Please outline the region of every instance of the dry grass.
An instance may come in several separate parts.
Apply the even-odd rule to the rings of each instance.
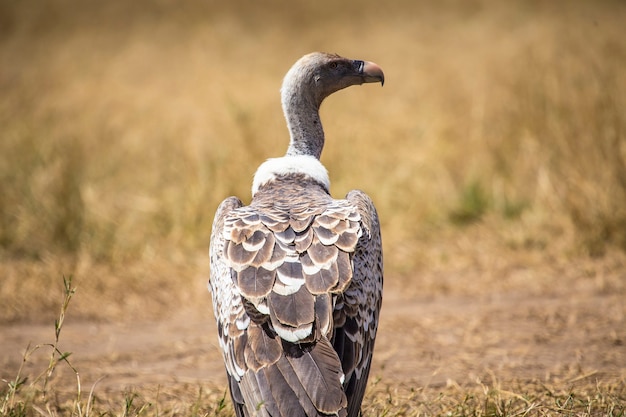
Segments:
[[[332,50],[379,61],[386,69],[389,81],[384,90],[363,87],[330,99],[323,110],[330,143],[323,158],[335,179],[334,192],[340,195],[355,185],[364,188],[375,197],[386,223],[388,247],[407,240],[410,248],[433,227],[479,220],[491,213],[506,219],[574,229],[593,254],[612,243],[623,247],[626,192],[624,135],[626,47],[620,35],[624,7],[621,3],[554,5],[479,2],[433,6],[407,3],[392,5],[381,15],[368,13],[377,5],[365,3],[350,25],[342,20],[353,11],[346,5],[333,17],[305,6],[274,12],[259,10],[233,14],[232,5],[193,3],[185,9],[154,1],[146,11],[118,3],[86,6],[60,2],[4,5],[0,114],[2,125],[2,192],[0,241],[6,259],[17,255],[36,259],[60,251],[110,262],[154,256],[164,247],[197,248],[206,245],[213,209],[226,194],[249,195],[250,177],[261,160],[282,153],[287,142],[277,92],[282,74],[299,54],[312,49]],[[347,153],[354,162],[343,167]]]
[[[503,416],[551,416],[555,415],[578,416],[623,416],[626,412],[624,405],[626,391],[623,384],[610,385],[576,384],[575,382],[557,381],[550,383],[543,381],[517,381],[512,384],[503,384],[498,381],[485,382],[478,380],[473,384],[466,386],[452,385],[438,388],[428,387],[415,389],[407,386],[373,388],[370,394],[376,401],[363,408],[364,415],[383,416],[468,416],[476,417]]]
[[[444,234],[454,241],[466,233],[464,225],[480,222],[488,231],[481,241],[549,254],[550,259],[590,254],[599,256],[614,247],[626,248],[626,143],[624,136],[626,108],[626,44],[621,33],[625,8],[621,2],[544,4],[540,2],[449,2],[440,4],[397,2],[380,9],[375,2],[344,3],[331,11],[303,4],[286,8],[276,2],[262,7],[236,3],[192,2],[183,7],[153,0],[140,7],[118,2],[87,4],[52,1],[2,4],[0,90],[0,256],[7,283],[0,296],[11,307],[0,313],[4,319],[32,318],[40,313],[22,307],[29,289],[62,274],[95,275],[87,290],[94,293],[141,292],[142,276],[133,272],[115,282],[107,282],[121,270],[154,269],[157,286],[168,286],[170,270],[184,269],[188,258],[202,259],[208,240],[214,207],[227,195],[236,194],[248,200],[251,175],[263,159],[283,153],[287,138],[277,95],[283,73],[299,55],[311,50],[327,50],[378,61],[388,73],[385,89],[357,88],[330,98],[322,110],[329,141],[322,159],[333,176],[333,194],[340,196],[355,186],[366,190],[376,201],[383,221],[388,276],[395,277],[435,267],[429,249]],[[175,288],[189,288],[195,278],[184,273]],[[50,313],[51,297],[45,296],[36,303]]]
[[[92,320],[155,319],[182,304],[199,309],[208,308],[203,285],[209,272],[206,252],[214,209],[225,196],[235,194],[248,201],[251,176],[260,161],[284,153],[287,137],[277,95],[283,73],[300,55],[316,49],[376,61],[386,70],[385,88],[356,87],[329,99],[321,109],[328,140],[323,159],[333,179],[333,192],[337,197],[358,186],[375,199],[383,224],[388,288],[406,289],[406,296],[474,295],[489,292],[547,293],[563,283],[601,293],[623,293],[626,237],[626,39],[623,35],[626,7],[622,1],[583,2],[497,1],[389,2],[361,1],[283,4],[277,0],[262,3],[195,1],[179,4],[161,0],[92,2],[66,0],[0,2],[0,306],[0,321],[42,322],[56,312],[59,295],[58,276],[73,274],[82,294],[73,304],[78,318]],[[544,415],[563,411],[566,415],[601,415],[624,400],[623,386],[586,384],[583,389],[556,380],[548,388],[530,380],[519,386],[491,382],[487,385],[396,390],[387,381],[373,387],[376,396],[365,406],[374,415]],[[131,395],[133,412],[119,412],[119,404],[97,412],[115,415],[155,414],[156,397],[146,392]],[[213,415],[214,409],[195,411],[190,408],[169,415]],[[191,391],[189,407],[198,407]],[[472,280],[458,279],[469,271]],[[219,403],[219,392],[210,396]]]

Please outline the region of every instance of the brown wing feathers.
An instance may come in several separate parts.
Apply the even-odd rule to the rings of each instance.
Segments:
[[[360,235],[359,217],[349,205],[345,204],[334,207],[330,204],[333,200],[328,199],[314,211],[309,207],[301,212],[271,212],[260,207],[244,207],[234,211],[225,222],[223,235],[226,242],[224,253],[226,261],[236,273],[235,281],[240,293],[256,307],[263,309],[266,302],[271,314],[270,318],[275,329],[284,340],[296,342],[310,335],[313,329],[315,296],[328,293],[340,293],[345,289],[352,276],[350,256]]]
[[[371,364],[379,314],[382,301],[383,273],[382,243],[380,233],[380,227],[376,210],[370,198],[363,191],[353,190],[345,198],[356,207],[361,216],[362,233],[353,255],[354,275],[349,287],[342,295],[343,309],[336,310],[339,322],[345,322],[338,331],[342,333],[343,345],[342,350],[337,349],[346,376],[345,391],[348,398],[348,416],[357,416],[365,390]]]
[[[259,375],[242,377],[242,390],[252,401],[259,395],[270,403],[280,396],[280,403],[285,402],[289,392],[294,391],[291,397],[298,398],[305,392],[308,400],[298,400],[304,408],[310,407],[324,413],[334,414],[347,405],[342,388],[343,372],[338,358],[329,341],[334,331],[332,324],[335,294],[339,294],[346,289],[352,278],[351,254],[360,235],[359,216],[351,205],[324,197],[314,210],[309,206],[300,211],[291,208],[291,212],[272,211],[261,205],[237,208],[227,215],[222,232],[224,262],[233,269],[233,284],[245,303],[247,316],[252,319],[245,336],[234,339],[229,347],[234,363]],[[273,408],[281,414],[295,411],[281,410],[282,405],[268,405],[268,411]],[[258,385],[269,382],[269,390]],[[305,351],[300,347],[305,343],[310,347]],[[282,386],[283,382],[288,382],[289,389]],[[246,394],[251,388],[255,393]]]

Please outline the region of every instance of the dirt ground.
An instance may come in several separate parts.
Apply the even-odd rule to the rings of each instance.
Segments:
[[[409,295],[393,284],[385,296],[371,379],[408,387],[470,385],[489,378],[501,381],[542,381],[557,377],[570,384],[583,379],[624,383],[626,376],[626,299],[621,291],[595,291],[583,285],[568,285],[544,295],[505,293],[460,296],[456,295],[422,298]],[[106,323],[75,320],[69,315],[62,329],[59,347],[62,352],[70,351],[72,365],[79,371],[83,390],[88,390],[97,383],[96,392],[124,392],[158,385],[163,393],[190,385],[203,386],[209,389],[225,389],[225,379],[207,294],[206,317],[193,308],[163,320],[119,323]],[[15,378],[26,347],[54,341],[54,325],[18,323],[0,326],[1,378],[8,381]],[[42,348],[33,353],[25,363],[22,374],[32,379],[46,368],[50,350]],[[55,386],[75,390],[76,379],[66,366],[59,366]]]

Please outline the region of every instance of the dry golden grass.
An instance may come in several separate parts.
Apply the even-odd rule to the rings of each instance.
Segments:
[[[355,186],[373,195],[383,220],[388,277],[405,276],[437,265],[429,251],[442,235],[454,241],[467,233],[463,225],[479,221],[487,231],[480,242],[565,258],[586,253],[600,255],[612,247],[626,248],[626,143],[624,136],[626,113],[626,45],[621,32],[625,9],[622,2],[544,4],[540,2],[395,2],[382,7],[374,2],[344,3],[327,8],[303,4],[282,7],[278,1],[263,6],[244,3],[194,2],[181,6],[153,0],[139,6],[118,1],[96,4],[60,1],[6,3],[2,5],[0,95],[0,254],[7,283],[0,296],[11,307],[1,313],[4,319],[34,318],[40,312],[22,307],[44,275],[53,280],[59,273],[96,276],[89,285],[114,295],[122,284],[129,293],[143,292],[142,268],[155,269],[155,281],[168,287],[169,274],[204,256],[214,209],[227,194],[248,199],[251,175],[262,160],[285,152],[287,137],[277,95],[282,75],[295,59],[309,50],[326,50],[377,61],[386,70],[388,82],[383,89],[364,87],[331,97],[322,109],[329,144],[322,158],[332,174],[334,194],[340,196]],[[181,273],[175,288],[189,288],[193,279]],[[35,304],[50,306],[50,297],[45,296]]]
[[[322,159],[331,173],[333,195],[342,196],[351,188],[362,188],[374,198],[383,223],[387,291],[402,291],[406,297],[475,296],[488,293],[546,294],[565,286],[600,293],[624,294],[626,227],[626,39],[623,34],[626,6],[623,1],[422,1],[314,3],[192,1],[181,4],[162,0],[90,2],[70,0],[0,2],[0,306],[1,322],[43,322],[56,313],[59,298],[58,277],[73,274],[82,295],[74,300],[74,313],[82,320],[116,321],[160,318],[184,303],[189,309],[206,310],[207,248],[214,209],[225,196],[236,194],[247,202],[252,174],[264,159],[282,154],[288,142],[277,93],[284,73],[300,55],[317,49],[378,62],[386,72],[385,88],[357,87],[330,98],[321,109],[328,141]],[[546,405],[537,415],[548,415],[567,405],[569,393],[558,383],[545,389],[533,382],[523,387],[460,388],[401,390],[386,400],[387,382],[366,407],[374,415],[521,415],[536,402]],[[578,391],[591,398],[624,398],[623,388],[605,385]],[[529,391],[524,401],[504,393]],[[170,415],[203,415],[190,409]],[[594,415],[578,408],[569,415]],[[419,408],[403,410],[404,399]]]

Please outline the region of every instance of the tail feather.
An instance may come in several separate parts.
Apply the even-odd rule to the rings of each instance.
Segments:
[[[266,370],[270,380],[272,381],[272,385],[271,389],[277,397],[282,416],[316,416],[318,413],[310,399],[306,394],[305,388],[301,385],[293,369],[284,356],[278,362]]]
[[[242,396],[247,416],[298,417],[325,416],[346,416],[347,399],[342,386],[343,375],[338,357],[329,341],[323,337],[316,342],[309,344],[293,344],[283,341],[283,353],[277,361],[254,370],[250,368],[242,377],[236,397]]]
[[[348,404],[342,386],[343,375],[341,371],[341,364],[337,355],[327,338],[320,338],[309,351],[300,349],[294,356],[286,352],[286,358],[315,408],[324,414],[335,414]]]
[[[239,383],[240,390],[244,398],[243,405],[245,407],[245,411],[244,415],[247,417],[253,416],[260,417],[279,416],[278,411],[272,406],[276,404],[274,400],[268,401],[268,397],[271,397],[271,393],[263,391],[268,385],[262,381],[259,381],[258,374],[250,371],[244,374]]]

